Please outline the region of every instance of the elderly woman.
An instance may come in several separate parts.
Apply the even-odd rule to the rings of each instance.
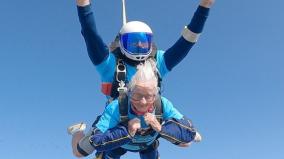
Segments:
[[[136,73],[130,82],[128,91],[126,96],[114,101],[107,106],[104,112],[88,134],[84,135],[83,131],[79,131],[86,125],[76,125],[70,128],[70,132],[73,136],[72,142],[73,152],[75,156],[80,157],[87,156],[97,149],[97,157],[105,159],[118,159],[128,151],[139,152],[141,159],[155,159],[159,158],[158,147],[158,138],[161,137],[179,146],[188,146],[193,141],[200,141],[201,137],[193,127],[190,121],[188,120],[177,110],[173,106],[166,98],[158,96],[157,78],[154,72],[156,67],[151,60],[147,60],[144,64],[140,64]],[[123,110],[127,110],[123,117]],[[162,112],[160,115],[156,112]]]

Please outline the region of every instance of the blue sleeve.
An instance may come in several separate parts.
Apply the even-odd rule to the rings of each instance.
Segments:
[[[79,6],[77,6],[77,8],[78,14],[81,25],[82,30],[81,31],[86,43],[88,54],[90,58],[94,65],[97,65],[101,63],[104,59],[108,57],[109,53],[109,51],[107,45],[103,42],[102,38],[98,35],[94,17],[93,14],[91,6],[91,4],[83,7]]]
[[[169,71],[165,63],[164,55],[164,51],[160,50],[157,50],[156,59],[157,67],[159,71],[161,78],[163,78]]]
[[[103,133],[109,129],[110,129],[118,125],[120,121],[120,117],[119,110],[118,102],[119,101],[115,100],[108,105],[106,107],[97,124],[96,125],[97,128]]]
[[[94,133],[90,138],[90,142],[97,151],[107,151],[121,146],[131,141],[132,139],[128,132],[127,128],[119,124],[119,111],[118,102],[119,101],[115,100],[107,106],[104,112],[95,126],[96,127],[96,131]]]
[[[177,145],[183,143],[188,143],[194,140],[196,133],[196,131],[192,124],[190,120],[184,118],[180,119],[179,119],[172,118],[165,121],[162,126],[162,130],[160,132],[161,137],[171,142],[172,143]]]
[[[162,129],[160,133],[161,137],[162,137],[171,142],[177,145],[181,143],[188,143],[195,139],[194,138],[196,134],[196,131],[193,126],[190,120],[186,119],[178,110],[174,108],[171,102],[164,97],[162,97],[163,107],[163,120],[165,121],[162,126]]]
[[[166,67],[167,65],[168,70],[172,70],[177,64],[181,62],[188,53],[192,47],[195,43],[187,41],[181,36],[175,44],[167,50],[166,51],[164,55],[165,61]],[[187,26],[187,28],[193,32],[198,34],[202,32],[204,25],[209,14],[209,8],[204,8],[206,7],[199,6],[194,15],[191,21]]]
[[[132,139],[128,132],[127,128],[121,125],[117,125],[117,126],[108,130],[103,133],[101,131],[97,131],[92,137],[91,135],[90,141],[91,143],[97,151],[101,152],[102,151],[108,151],[117,148],[130,142]]]
[[[109,54],[109,56],[99,64],[97,66],[96,64],[96,69],[100,75],[102,81],[104,82],[108,82],[112,83],[112,80],[113,82],[116,66],[116,60],[114,55],[113,54]]]
[[[163,105],[163,119],[166,120],[172,118],[180,119],[184,116],[175,108],[174,108],[173,104],[167,99],[165,97],[161,97]]]

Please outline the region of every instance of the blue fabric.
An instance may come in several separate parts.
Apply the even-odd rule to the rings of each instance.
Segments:
[[[107,130],[113,128],[119,124],[120,123],[120,119],[119,106],[118,100],[115,100],[108,105],[106,107],[97,124],[96,125],[97,128],[103,133]]]
[[[103,157],[102,159],[121,159],[119,158],[127,152],[128,151],[122,148],[116,148],[118,149],[114,149],[109,151],[104,152]]]
[[[194,15],[189,25],[188,26],[188,27],[192,32],[197,33],[201,33],[205,24],[207,18],[209,14],[209,10],[211,9],[201,6],[199,6],[194,14]]]
[[[188,143],[194,140],[196,134],[196,130],[194,128],[190,120],[184,118],[180,119],[177,119],[173,118],[171,119],[166,120],[162,127],[162,129],[160,133],[161,137],[177,145],[181,143]]]
[[[125,149],[119,148],[117,149],[116,149],[109,151],[104,152],[103,159],[121,159],[119,158],[127,152]],[[140,158],[141,159],[158,159],[159,154],[157,149],[153,149],[150,151],[148,151],[144,153],[143,152],[139,152]]]
[[[163,120],[167,120],[171,118],[180,119],[184,118],[183,117],[183,116],[173,105],[167,98],[163,97],[161,97],[163,104]]]
[[[98,152],[107,151],[109,151],[120,147],[130,142],[131,141],[131,137],[128,134],[127,128],[123,127],[125,126],[118,125],[114,128],[111,128],[107,130],[103,133],[101,131],[97,131],[95,134],[90,137],[92,144]]]
[[[114,75],[116,67],[116,60],[114,55],[113,54],[109,54],[107,58],[98,65],[97,65],[96,69],[98,72],[101,78],[102,82],[112,83],[113,79],[114,79]],[[128,74],[129,74],[128,69],[127,70],[127,74]],[[129,75],[126,75],[128,76],[129,76]]]
[[[157,149],[155,149],[146,153],[139,153],[141,159],[158,159],[159,154]]]

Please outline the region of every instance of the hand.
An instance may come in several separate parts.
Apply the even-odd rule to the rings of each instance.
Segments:
[[[157,119],[156,119],[155,115],[154,115],[150,113],[146,113],[144,116],[144,121],[145,119],[146,124],[150,125],[155,131],[160,132],[161,130],[161,126]]]
[[[128,122],[128,131],[131,137],[132,136],[133,137],[135,135],[137,130],[141,128],[141,124],[139,119],[137,118],[135,118],[131,120]]]
[[[201,0],[200,5],[201,6],[208,8],[209,8],[213,5],[215,0]]]
[[[77,1],[77,5],[82,7],[85,6],[89,5],[90,4],[90,0],[75,0]]]

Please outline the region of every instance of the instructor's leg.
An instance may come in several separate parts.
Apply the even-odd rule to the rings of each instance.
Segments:
[[[159,159],[159,154],[158,150],[159,142],[158,140],[155,140],[153,144],[151,145],[145,150],[139,152],[140,156],[141,159]]]
[[[121,159],[119,158],[127,152],[125,149],[121,148],[116,148],[118,149],[114,149],[110,151],[104,152],[103,157],[103,159]]]

